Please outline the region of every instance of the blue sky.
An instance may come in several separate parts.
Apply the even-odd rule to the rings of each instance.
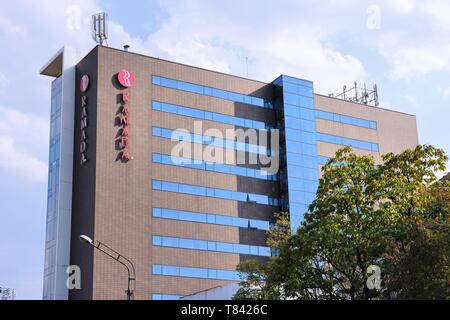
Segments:
[[[329,0],[307,1],[290,0],[270,1],[253,0],[243,1],[169,1],[45,0],[39,1],[19,0],[2,3],[0,14],[0,62],[0,147],[3,151],[0,160],[0,191],[2,207],[0,214],[0,286],[16,288],[18,299],[41,299],[44,252],[50,95],[50,78],[38,76],[39,68],[64,44],[88,50],[95,45],[90,38],[89,19],[91,14],[103,11],[109,12],[109,46],[121,48],[123,44],[130,44],[132,51],[243,76],[246,72],[245,57],[249,57],[249,77],[270,82],[282,73],[314,81],[316,92],[326,94],[339,91],[344,84],[350,85],[355,81],[378,84],[381,106],[417,115],[420,143],[429,143],[443,148],[450,154],[448,120],[450,116],[450,2],[445,0],[399,0],[393,1]]]

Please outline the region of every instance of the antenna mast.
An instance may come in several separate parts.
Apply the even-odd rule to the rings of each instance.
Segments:
[[[372,90],[367,88],[366,84],[364,83],[363,87],[358,87],[356,80],[353,87],[349,88],[344,85],[341,94],[336,94],[332,93],[328,95],[335,98],[354,102],[366,105],[375,107],[379,105],[378,89],[376,84],[374,85]]]
[[[107,23],[107,14],[105,13],[100,13],[92,16],[91,26],[92,38],[95,42],[102,46],[104,41],[106,44],[107,45],[108,32]]]

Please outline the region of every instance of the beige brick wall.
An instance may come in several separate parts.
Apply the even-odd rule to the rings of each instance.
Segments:
[[[241,255],[168,248],[152,247],[151,242],[152,235],[162,235],[239,243],[243,234],[236,228],[223,226],[157,219],[152,218],[151,207],[159,207],[235,216],[252,216],[252,210],[233,201],[198,197],[151,190],[151,179],[157,179],[246,192],[278,194],[274,183],[249,179],[248,183],[229,175],[151,163],[151,152],[169,153],[174,144],[168,140],[152,137],[151,127],[156,126],[174,129],[183,128],[193,131],[193,119],[151,110],[151,99],[232,115],[242,114],[244,109],[253,109],[254,120],[273,120],[273,111],[249,106],[241,106],[232,102],[151,85],[151,75],[158,75],[248,94],[270,94],[266,84],[138,55],[99,47],[99,80],[97,111],[97,166],[95,192],[95,236],[132,260],[135,266],[137,275],[136,299],[149,299],[153,293],[188,294],[230,282],[224,281],[151,276],[151,264],[172,264],[221,269],[233,269],[241,260]],[[125,164],[115,160],[119,152],[113,146],[119,128],[114,126],[114,118],[118,108],[117,95],[126,90],[113,86],[115,73],[124,68],[133,71],[136,77],[135,86],[129,89],[131,96],[130,102],[133,122],[131,126],[132,144],[131,150],[134,160]],[[124,268],[96,251],[94,258],[94,276],[93,299],[119,299],[125,297],[126,273]],[[203,121],[204,130],[212,127],[224,130],[234,126]],[[264,246],[265,238],[255,233],[255,237],[246,235],[246,240]],[[268,217],[268,208],[253,214],[257,217]]]
[[[418,139],[416,119],[416,116],[378,107],[372,107],[319,95],[315,95],[315,105],[316,109],[360,118],[377,122],[377,130],[375,130],[319,119],[316,122],[318,132],[341,136],[359,140],[363,140],[379,144],[379,152],[372,152],[363,150],[353,149],[356,154],[372,154],[378,163],[381,161],[381,155],[390,152],[399,153],[407,149],[414,148],[419,143]],[[328,143],[318,142],[318,154],[330,157],[341,147]]]

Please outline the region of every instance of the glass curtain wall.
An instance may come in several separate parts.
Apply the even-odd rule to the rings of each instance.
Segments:
[[[62,78],[60,77],[52,81],[51,92],[51,113],[50,132],[49,155],[48,195],[47,204],[46,229],[45,257],[43,299],[50,299],[54,296],[55,284],[56,252],[56,229],[58,216],[57,212],[58,208],[59,179],[60,169],[60,149],[61,127],[62,86]]]
[[[282,75],[273,82],[277,97],[275,103],[279,119],[278,123],[281,133],[281,143],[282,149],[280,153],[282,168],[281,174],[286,182],[282,182],[281,188],[284,192],[283,203],[286,210],[289,210],[292,230],[294,232],[303,220],[303,216],[309,206],[315,198],[315,194],[317,190],[319,177],[319,171],[317,153],[316,114],[314,104],[314,99],[313,82]]]

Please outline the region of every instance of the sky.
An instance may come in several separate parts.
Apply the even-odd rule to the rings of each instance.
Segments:
[[[17,0],[3,2],[0,14],[0,89],[0,127],[0,197],[2,205],[0,215],[0,287],[17,288],[17,299],[41,299],[43,278],[50,103],[50,78],[38,75],[40,68],[65,44],[88,51],[95,45],[90,35],[90,15],[105,11],[109,14],[109,46],[119,48],[126,44],[131,45],[131,51],[245,77],[247,56],[249,78],[270,82],[281,74],[285,74],[314,81],[315,91],[322,94],[337,93],[354,82],[378,85],[381,107],[417,115],[417,120],[420,143],[429,143],[442,148],[450,155],[449,125],[450,108],[450,0],[323,0],[311,1],[289,0],[168,1],[48,0]]]

